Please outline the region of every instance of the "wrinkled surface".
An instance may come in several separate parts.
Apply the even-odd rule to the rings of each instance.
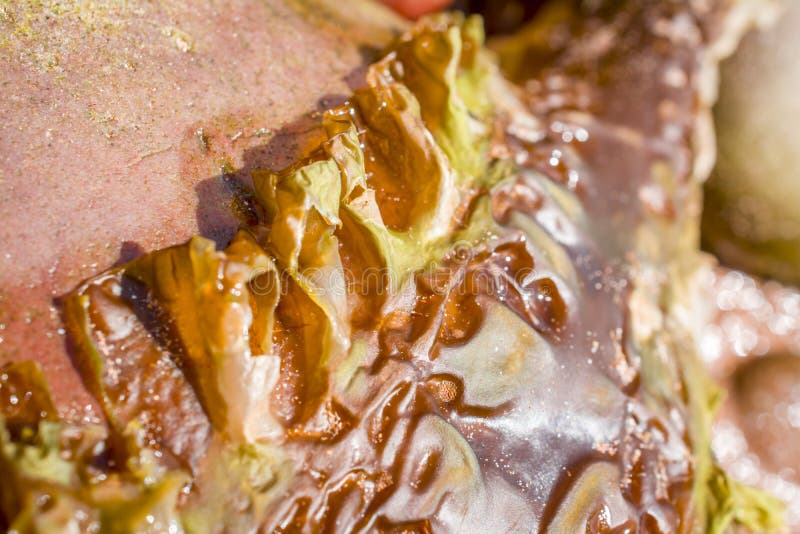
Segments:
[[[501,62],[525,53],[522,91],[503,80],[484,49],[480,20],[443,16],[427,19],[400,37],[366,73],[367,85],[322,117],[323,139],[284,171],[253,173],[253,199],[257,214],[222,251],[205,238],[153,252],[87,281],[64,299],[63,314],[76,365],[106,415],[108,438],[82,437],[92,454],[53,463],[58,474],[39,477],[27,467],[26,456],[62,447],[48,439],[73,429],[61,422],[25,422],[28,435],[4,438],[4,460],[19,482],[3,489],[3,499],[26,499],[26,514],[16,516],[15,502],[3,506],[9,521],[25,531],[41,509],[64,511],[52,521],[78,518],[99,528],[162,531],[378,531],[721,532],[732,520],[758,530],[777,526],[771,499],[731,482],[710,458],[709,426],[715,394],[700,370],[690,317],[694,281],[704,264],[696,251],[697,189],[705,175],[707,95],[700,88],[731,7],[725,4],[630,2],[575,15],[561,9],[559,29],[572,37],[541,50],[525,35],[500,47]],[[122,515],[132,524],[116,528],[118,505],[153,513]],[[90,466],[100,471],[100,481],[71,473]],[[38,485],[53,489],[45,500],[35,498]],[[105,446],[114,461],[98,461]]]
[[[80,383],[64,348],[64,332],[55,302],[90,276],[149,251],[179,244],[197,233],[223,244],[233,236],[241,218],[252,217],[238,193],[254,167],[280,167],[292,161],[314,133],[309,114],[328,107],[363,79],[364,63],[404,24],[385,7],[359,0],[348,1],[348,7],[328,0],[247,0],[196,2],[185,0],[1,0],[0,5],[0,83],[6,104],[0,107],[0,317],[0,364],[35,357],[42,365],[61,415],[70,421],[97,420],[100,411]]]

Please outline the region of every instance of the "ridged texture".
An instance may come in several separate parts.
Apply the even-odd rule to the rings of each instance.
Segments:
[[[697,185],[703,171],[692,139],[699,137],[696,76],[707,57],[707,41],[671,42],[687,83],[673,94],[654,91],[678,111],[663,118],[657,98],[640,102],[628,125],[613,120],[626,103],[603,102],[617,89],[656,69],[669,23],[702,26],[705,17],[680,3],[635,2],[568,20],[576,37],[593,40],[553,54],[550,71],[533,69],[524,92],[504,81],[484,46],[480,20],[449,15],[427,19],[399,38],[367,73],[365,87],[323,116],[320,145],[283,172],[255,172],[253,190],[264,219],[242,229],[224,251],[205,238],[149,254],[86,282],[65,300],[64,315],[78,367],[106,414],[108,429],[39,422],[34,406],[27,421],[9,417],[3,440],[3,466],[14,482],[2,488],[4,510],[18,531],[87,530],[130,532],[380,531],[609,532],[617,528],[650,532],[720,531],[734,519],[755,528],[774,527],[771,500],[734,486],[711,462],[708,431],[715,392],[702,375],[685,312],[695,297],[692,281],[702,262],[695,248]],[[534,50],[524,38],[509,49]],[[633,46],[641,56],[624,55]]]

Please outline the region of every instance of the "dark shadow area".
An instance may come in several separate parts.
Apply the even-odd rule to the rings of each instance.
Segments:
[[[362,66],[355,69],[343,78],[351,91],[355,91],[366,86],[366,74],[370,65],[381,59],[383,52],[381,49],[364,45],[360,45],[358,51],[362,58]],[[322,103],[324,99],[319,100]]]
[[[322,135],[321,118],[324,111],[343,104],[349,98],[344,95],[332,94],[320,97],[316,110],[301,116],[284,126],[265,135],[265,142],[246,149],[242,155],[243,165],[239,168],[224,168],[221,174],[201,180],[195,188],[198,199],[196,215],[200,235],[213,240],[219,248],[225,247],[240,227],[252,227],[264,221],[263,211],[256,199],[253,187],[252,174],[255,170],[279,171],[290,165],[305,154]]]
[[[133,241],[123,241],[120,247],[119,256],[118,260],[113,265],[113,267],[119,267],[145,254],[146,252],[142,246]]]
[[[451,7],[469,14],[479,14],[483,17],[487,35],[495,35],[510,34],[532,19],[547,0],[456,0]]]

